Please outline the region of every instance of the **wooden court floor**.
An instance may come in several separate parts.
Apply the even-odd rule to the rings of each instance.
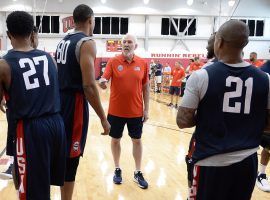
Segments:
[[[76,184],[73,197],[74,200],[185,200],[187,196],[186,166],[184,159],[193,129],[185,129],[181,131],[178,128],[175,121],[177,110],[166,106],[169,100],[168,96],[160,94],[151,94],[150,107],[150,120],[144,125],[143,142],[143,156],[142,169],[145,176],[149,183],[149,188],[145,190],[140,189],[133,181],[134,162],[132,155],[132,146],[126,128],[122,141],[122,146],[121,165],[123,176],[123,185],[114,185],[112,181],[114,168],[110,148],[110,140],[109,136],[100,136],[102,129],[99,120],[92,109],[90,112],[90,122],[86,147],[84,155],[80,162],[77,175]],[[17,195],[13,185],[12,181],[0,180],[0,200],[13,200],[17,199]],[[3,114],[0,114],[0,151],[5,147],[7,123]],[[270,193],[262,192],[255,188],[252,199],[255,200],[270,200]],[[109,91],[100,91],[101,96],[104,107],[107,111]],[[60,193],[58,187],[52,187],[51,196],[51,200],[60,200]],[[0,164],[0,170],[3,171],[7,167]],[[270,177],[270,167],[269,165],[267,171]],[[0,158],[5,158],[5,155]]]

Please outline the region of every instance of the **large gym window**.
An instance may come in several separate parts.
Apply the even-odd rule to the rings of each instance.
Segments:
[[[128,31],[128,18],[122,17],[95,17],[95,25],[94,34],[104,34],[119,35],[126,34]]]
[[[177,35],[176,29],[177,30],[181,33],[183,33],[185,30],[185,35],[196,35],[196,27],[197,23],[196,18],[162,18],[161,23],[161,35]]]
[[[250,35],[248,36],[252,36],[261,37],[264,35],[264,20],[242,19],[238,19],[248,25],[250,31]]]
[[[39,16],[36,16],[36,25],[39,29],[40,26],[39,33],[59,33],[59,16],[48,16],[44,15],[43,17]],[[42,24],[41,22],[42,19]],[[41,23],[41,27],[40,25]]]

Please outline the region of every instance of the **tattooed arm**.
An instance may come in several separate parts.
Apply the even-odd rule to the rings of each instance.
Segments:
[[[196,113],[195,115],[196,109],[182,107],[180,106],[178,110],[176,121],[179,128],[188,128],[192,127],[196,125]]]

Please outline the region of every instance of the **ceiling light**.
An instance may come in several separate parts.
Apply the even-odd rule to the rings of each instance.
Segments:
[[[193,4],[193,0],[187,0],[187,5],[190,6]]]
[[[18,0],[13,0],[15,2]]]
[[[106,3],[106,0],[101,0],[101,3],[104,4]]]
[[[228,3],[229,6],[232,7],[234,6],[235,2],[235,0],[229,0]]]
[[[147,5],[148,4],[150,0],[143,0],[144,4]]]

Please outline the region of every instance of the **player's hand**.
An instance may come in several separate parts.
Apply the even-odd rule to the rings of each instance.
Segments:
[[[143,119],[142,120],[144,124],[149,118],[148,111],[144,110],[143,115]]]
[[[5,99],[2,99],[0,106],[0,110],[4,113],[6,113],[6,110],[7,108]]]
[[[104,130],[105,131],[100,134],[102,135],[109,135],[109,134],[111,127],[110,123],[106,120],[108,119],[103,119],[105,120],[101,120],[101,123]]]

